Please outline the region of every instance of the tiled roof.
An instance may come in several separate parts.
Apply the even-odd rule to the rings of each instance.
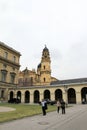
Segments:
[[[77,83],[75,84],[80,83],[87,83],[87,78],[77,78],[79,79],[74,79],[62,80],[55,81],[51,82],[51,85],[56,85],[59,84],[57,85],[64,84],[73,84]]]

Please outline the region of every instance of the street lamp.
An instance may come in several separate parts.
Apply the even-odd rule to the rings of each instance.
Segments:
[[[66,96],[66,103],[68,106],[68,99],[67,94],[68,86],[66,85],[64,85],[64,88]]]

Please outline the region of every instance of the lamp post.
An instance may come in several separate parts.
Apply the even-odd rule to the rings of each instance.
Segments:
[[[66,85],[64,85],[64,88],[66,96],[66,103],[68,106],[68,99],[67,94],[68,86]]]

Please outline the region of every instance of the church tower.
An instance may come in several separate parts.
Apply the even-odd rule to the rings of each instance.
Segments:
[[[45,47],[42,52],[41,63],[40,75],[40,79],[41,85],[49,85],[51,81],[51,68],[50,64],[51,64],[50,56],[48,48],[47,48],[45,44]]]

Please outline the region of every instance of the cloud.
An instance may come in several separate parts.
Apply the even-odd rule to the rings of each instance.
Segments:
[[[86,53],[87,47],[87,10],[86,6],[87,4],[86,0],[82,1],[83,0],[64,0],[60,1],[56,0],[43,0],[45,1],[39,0],[26,0],[26,2],[23,0],[13,0],[15,1],[9,0],[10,1],[4,0],[0,0],[0,18],[1,16],[0,23],[0,41],[4,42],[13,48],[19,51],[22,55],[20,60],[21,64],[21,68],[25,68],[26,66],[29,68],[36,68],[36,67],[39,63],[41,59],[42,51],[44,47],[45,43],[46,44],[50,52],[51,59],[52,75],[61,79],[67,78],[82,77],[87,76],[86,69],[87,64],[86,60],[87,52]]]

